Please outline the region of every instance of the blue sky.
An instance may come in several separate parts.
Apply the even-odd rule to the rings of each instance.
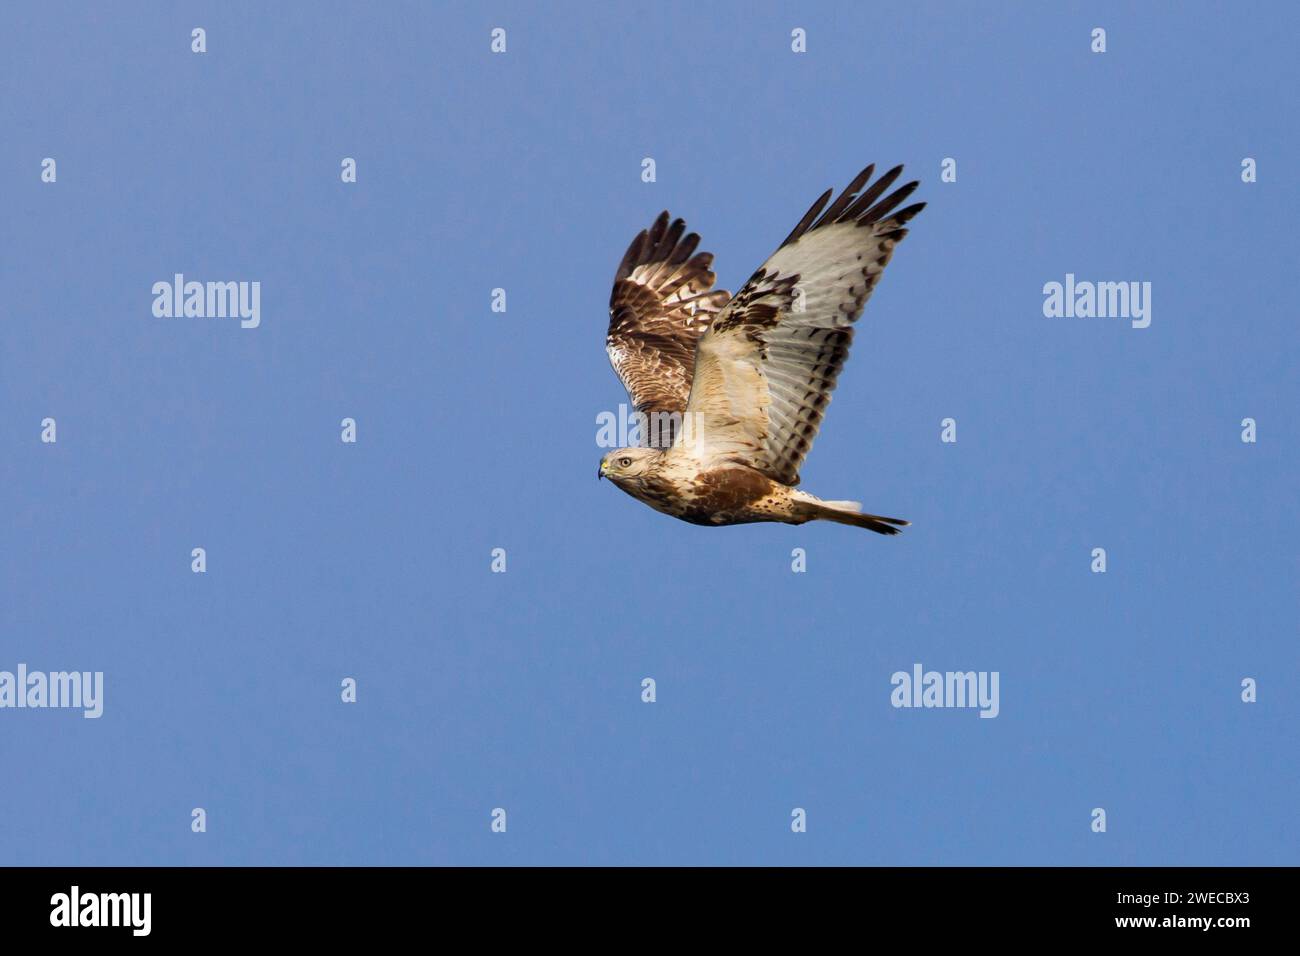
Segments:
[[[22,4],[0,13],[1,182],[0,465],[0,669],[104,671],[104,714],[0,709],[0,864],[1296,864],[1298,843],[1296,277],[1293,7],[1034,5],[638,5],[634,17],[602,6],[294,4]],[[865,163],[906,164],[928,202],[869,305],[804,477],[804,488],[915,523],[893,540],[830,524],[703,529],[663,517],[595,479],[597,414],[627,401],[602,351],[609,283],[628,241],[665,207],[702,234],[724,288],[736,290],[827,186],[842,187]],[[890,675],[913,666],[1000,673],[1000,712],[892,709]],[[261,282],[261,324],[152,316],[152,284],[180,272],[193,279]],[[1065,278],[1152,282],[1152,323],[1044,317],[1042,287]],[[489,30],[507,29],[507,53],[489,53]],[[341,158],[357,159],[357,183],[340,182]],[[190,52],[192,28],[206,28],[208,53]],[[190,573],[192,548],[206,548],[208,572]],[[357,444],[340,442],[342,418],[358,421]],[[490,572],[491,549],[506,548],[508,572]],[[339,701],[343,677],[358,681],[357,703]],[[1242,158],[1257,159],[1258,183],[1241,182]],[[57,419],[57,444],[40,442],[43,418]],[[1094,547],[1107,549],[1107,573],[1089,571]],[[507,833],[489,831],[494,807],[507,809]],[[808,572],[791,573],[791,549],[806,549]],[[1242,418],[1258,421],[1258,442],[1240,441]],[[1244,677],[1258,681],[1258,703],[1240,701]],[[790,52],[793,28],[806,29],[808,53]],[[207,833],[191,833],[192,808],[207,810]],[[807,810],[807,833],[791,833],[792,808]],[[1106,808],[1107,833],[1090,831],[1092,808]],[[40,181],[42,158],[57,160],[57,183]],[[957,159],[957,182],[939,181],[943,158]],[[1096,26],[1107,29],[1107,53],[1089,52]],[[489,310],[495,287],[507,289],[507,313]],[[957,443],[939,441],[945,417],[957,420]],[[657,702],[641,702],[642,678],[657,680]]]

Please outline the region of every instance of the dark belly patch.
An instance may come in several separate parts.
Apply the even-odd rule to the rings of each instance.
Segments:
[[[771,494],[773,482],[757,471],[743,467],[724,467],[700,473],[694,480],[688,511],[689,519],[704,524],[715,524],[760,519],[752,510],[753,506]]]

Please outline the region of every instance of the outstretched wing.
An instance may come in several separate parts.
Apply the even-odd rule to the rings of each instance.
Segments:
[[[710,291],[715,281],[710,252],[695,252],[701,238],[695,233],[686,234],[683,219],[670,220],[666,211],[633,240],[617,270],[610,299],[610,322],[605,345],[612,365],[627,390],[636,410],[652,416],[656,413],[680,413],[685,409],[691,388],[697,342],[713,318],[726,303],[730,295],[722,290]]]
[[[833,190],[822,195],[779,248],[748,281],[713,322],[699,344],[693,387],[686,412],[698,456],[743,462],[783,484],[797,485],[800,466],[809,452],[852,341],[854,321],[859,317],[897,243],[908,233],[904,225],[926,205],[921,202],[893,212],[919,185],[913,181],[884,196],[903,170],[897,166],[868,186],[875,166],[867,166],[828,208]]]

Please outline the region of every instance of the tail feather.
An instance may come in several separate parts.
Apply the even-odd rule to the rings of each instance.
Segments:
[[[852,501],[821,501],[808,494],[807,499],[800,502],[808,520],[826,520],[838,523],[867,529],[883,535],[897,535],[902,527],[911,525],[908,520],[863,513],[861,503]]]

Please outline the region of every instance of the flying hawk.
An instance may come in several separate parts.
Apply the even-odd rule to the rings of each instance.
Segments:
[[[622,448],[604,455],[597,474],[657,510],[692,523],[712,526],[768,521],[800,524],[820,518],[892,535],[909,521],[864,513],[858,501],[824,501],[798,489],[799,470],[812,445],[851,344],[854,325],[898,244],[909,232],[904,226],[926,205],[920,202],[894,211],[919,185],[913,181],[885,195],[903,171],[898,165],[870,184],[875,165],[865,168],[832,203],[830,189],[816,201],[785,240],[734,297],[713,287],[712,254],[696,251],[700,237],[664,212],[633,240],[617,270],[612,291],[606,347],[613,366],[646,424],[647,446]]]

